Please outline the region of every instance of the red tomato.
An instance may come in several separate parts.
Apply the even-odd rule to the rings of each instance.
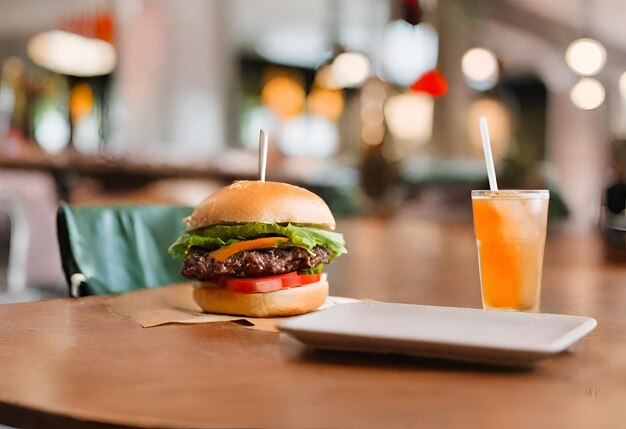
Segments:
[[[245,293],[256,293],[269,292],[279,290],[282,288],[282,281],[278,278],[229,278],[226,282],[226,288],[234,292]]]
[[[321,274],[317,273],[319,274],[307,274],[299,275],[301,282],[302,285],[304,285],[317,282],[321,280]]]
[[[301,285],[299,277],[296,272],[291,272],[291,273],[273,276],[258,277],[250,278],[227,278],[225,281],[226,288],[234,292],[247,293],[261,293],[279,290],[284,287],[291,287]]]
[[[302,285],[301,276],[297,275],[297,273],[296,272],[292,272],[287,275],[281,279],[282,281],[282,287],[284,288],[288,288]]]
[[[217,282],[232,291],[242,293],[262,293],[275,291],[284,288],[289,288],[318,282],[321,278],[321,274],[307,274],[299,275],[295,272],[285,274],[272,276],[244,278],[236,278],[220,277]]]

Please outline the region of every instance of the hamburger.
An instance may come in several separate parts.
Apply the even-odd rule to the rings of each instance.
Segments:
[[[305,189],[285,183],[258,181],[238,181],[213,193],[198,205],[190,216],[183,220],[188,228],[169,249],[171,255],[183,259],[182,277],[194,280],[194,299],[205,312],[257,317],[290,316],[314,311],[326,300],[329,286],[323,267],[346,250],[343,236],[335,231],[335,220],[326,203],[317,195]]]

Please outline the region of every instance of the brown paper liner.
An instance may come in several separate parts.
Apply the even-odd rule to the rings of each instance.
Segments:
[[[144,289],[114,296],[107,300],[108,309],[116,315],[133,320],[145,328],[172,323],[192,324],[199,323],[231,322],[242,321],[239,325],[245,328],[271,332],[278,332],[277,325],[289,318],[256,318],[218,314],[203,313],[193,299],[192,294],[193,286],[186,284],[181,284],[163,287]],[[334,306],[357,301],[351,298],[330,296],[318,310]]]

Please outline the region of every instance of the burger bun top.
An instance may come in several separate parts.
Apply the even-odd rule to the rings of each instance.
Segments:
[[[229,186],[220,189],[209,196],[200,203],[190,216],[183,220],[191,228],[196,228],[219,224],[236,224],[256,222],[263,223],[289,223],[312,226],[331,230],[335,230],[335,220],[328,206],[319,196],[303,188],[286,183],[253,181],[237,181]]]

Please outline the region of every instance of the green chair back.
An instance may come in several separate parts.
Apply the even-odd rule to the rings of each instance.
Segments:
[[[167,252],[168,248],[185,228],[181,220],[192,212],[191,208],[178,206],[156,205],[78,206],[63,204],[59,207],[57,219],[58,237],[63,267],[70,289],[70,295],[77,296],[109,294],[120,293],[142,288],[155,287],[185,281],[180,273],[183,264],[178,260],[173,260]]]

